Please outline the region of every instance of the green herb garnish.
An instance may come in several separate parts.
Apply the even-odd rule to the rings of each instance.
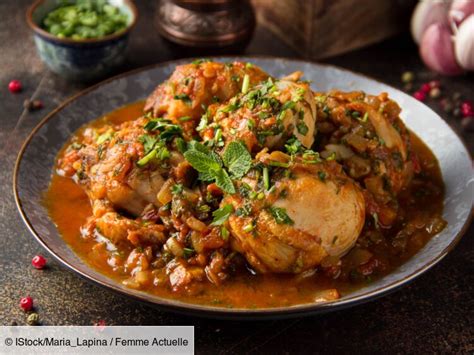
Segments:
[[[110,128],[108,131],[100,135],[97,139],[96,143],[100,145],[101,144],[105,143],[105,142],[110,140],[113,137],[114,133]]]
[[[246,174],[249,171],[252,164],[252,160],[251,156],[246,147],[243,143],[235,141],[231,141],[227,146],[222,156],[222,159],[229,172],[236,178],[240,178]]]
[[[296,125],[298,133],[303,134],[301,135],[306,135],[308,132],[308,126],[302,121]]]
[[[183,248],[183,255],[185,259],[186,257],[186,259],[192,256],[195,252],[195,250],[191,248],[185,248],[187,247]]]
[[[188,96],[190,95],[184,94],[177,94],[179,95],[174,95],[174,99],[176,100],[180,100],[184,102],[186,104],[190,106],[192,103],[192,99]]]
[[[274,218],[277,224],[284,224],[293,225],[294,221],[289,217],[286,211],[286,209],[278,207],[273,206],[268,208],[271,214]]]
[[[228,220],[229,216],[233,213],[234,209],[232,205],[228,204],[216,210],[212,213],[213,219],[211,225],[216,226],[222,225],[223,224]]]
[[[246,73],[243,79],[242,87],[241,92],[244,94],[246,94],[249,88],[250,80],[248,73],[247,75]]]
[[[173,185],[171,189],[171,193],[174,195],[178,195],[182,193],[184,189],[183,185],[181,184],[177,184]]]

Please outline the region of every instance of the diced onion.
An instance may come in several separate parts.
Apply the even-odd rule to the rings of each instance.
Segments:
[[[171,202],[172,198],[172,193],[171,189],[172,187],[175,183],[173,179],[168,179],[163,185],[157,195],[157,198],[160,204],[165,205],[170,202]]]
[[[180,244],[175,238],[172,237],[167,240],[166,245],[169,250],[172,254],[176,256],[181,257],[184,255],[183,247]]]
[[[186,224],[192,229],[199,232],[203,232],[203,231],[207,230],[207,225],[196,218],[192,216],[186,219]]]

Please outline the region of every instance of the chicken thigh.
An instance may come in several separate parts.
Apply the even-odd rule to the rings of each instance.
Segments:
[[[347,93],[336,91],[325,94],[316,94],[315,98],[318,109],[318,118],[317,127],[321,133],[317,148],[324,158],[332,157],[342,164],[347,174],[361,184],[366,190],[366,199],[369,214],[376,216],[377,222],[384,226],[391,226],[397,214],[397,205],[395,198],[410,181],[413,175],[419,168],[416,156],[411,150],[410,134],[399,117],[401,108],[384,93],[377,96],[366,95],[362,92],[351,92]]]
[[[186,118],[192,127],[205,111],[206,107],[213,103],[225,102],[241,91],[245,76],[248,76],[247,83],[250,87],[266,79],[269,75],[256,66],[240,62],[228,63],[220,63],[203,60],[199,60],[189,64],[178,66],[168,80],[158,86],[148,98],[144,110],[151,112],[156,117],[164,116],[176,123],[180,123],[180,119]]]
[[[263,174],[254,172],[243,179],[239,189],[239,194],[228,196],[221,204],[232,204],[236,213],[230,216],[228,221],[234,248],[243,254],[254,269],[260,272],[298,273],[318,266],[326,256],[341,257],[354,245],[364,225],[365,217],[365,202],[361,190],[343,172],[339,164],[332,161],[328,162],[316,161],[306,164],[307,158],[293,157],[291,162],[289,157],[285,158],[281,152],[259,155],[259,160],[264,165]],[[269,169],[275,162],[278,167],[288,163],[288,168],[280,167]],[[257,191],[257,198],[252,198],[252,194]]]
[[[217,140],[221,139],[226,143],[235,140],[243,141],[251,152],[255,152],[265,147],[272,149],[280,149],[289,137],[294,136],[308,149],[313,144],[315,132],[316,110],[312,91],[307,83],[288,80],[280,80],[274,81],[270,78],[265,82],[256,86],[252,89],[244,92],[231,99],[228,103],[210,106],[208,115],[212,117],[212,122],[200,131],[204,140]]]

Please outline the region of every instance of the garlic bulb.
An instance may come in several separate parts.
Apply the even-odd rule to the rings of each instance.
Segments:
[[[446,15],[449,7],[451,3],[451,0],[423,0],[418,3],[414,11],[411,21],[411,32],[414,39],[416,43],[420,43],[422,35],[429,26],[436,23],[444,24],[448,24],[448,20]]]
[[[474,0],[454,0],[451,6],[449,13],[449,17],[450,21],[453,21],[457,25],[461,24],[465,19],[474,13]]]
[[[459,64],[463,69],[468,70],[474,70],[474,15],[469,15],[461,24],[458,29],[455,41],[455,52],[456,58]],[[474,0],[471,2],[474,3]]]
[[[428,67],[438,72],[449,75],[459,74],[463,71],[456,61],[454,50],[454,46],[451,33],[450,28],[447,24],[436,23],[429,26],[424,32],[421,39],[420,48],[420,54],[423,60]]]

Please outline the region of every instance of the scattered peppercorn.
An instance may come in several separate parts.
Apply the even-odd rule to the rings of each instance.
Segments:
[[[433,80],[429,82],[429,86],[432,88],[440,88],[441,84],[439,80]]]
[[[39,323],[39,315],[36,313],[32,313],[28,315],[27,320],[27,324],[31,326],[36,325]]]
[[[413,95],[416,99],[420,101],[424,101],[426,99],[426,95],[425,93],[421,91],[418,91],[413,94]]]
[[[404,83],[408,83],[413,81],[414,79],[414,73],[410,71],[407,71],[403,73],[401,77],[401,81]]]
[[[407,82],[404,86],[404,90],[409,92],[413,90],[413,83],[409,82],[408,84]]]
[[[453,101],[459,101],[461,98],[461,93],[457,92],[453,93],[452,97]]]
[[[464,117],[461,121],[461,125],[463,129],[470,132],[474,132],[474,117],[472,116],[467,116],[469,117]]]
[[[472,103],[469,101],[463,101],[461,105],[461,112],[463,117],[467,117],[474,116],[474,111]]]
[[[426,94],[430,92],[431,88],[430,84],[429,83],[425,83],[421,85],[420,90],[422,92]]]
[[[105,320],[100,320],[94,323],[94,327],[100,331],[103,331],[105,328],[106,324]]]
[[[20,306],[25,312],[30,311],[33,307],[33,299],[29,296],[28,296],[20,299]]]
[[[455,107],[452,112],[453,116],[456,117],[461,117],[461,109],[459,107]]]
[[[22,91],[22,85],[20,81],[18,80],[11,80],[8,86],[10,92],[14,93],[18,93]]]
[[[43,108],[43,104],[42,101],[38,100],[32,100],[26,99],[23,104],[24,108],[29,111],[35,111],[40,109]]]
[[[32,260],[31,262],[34,268],[38,269],[42,269],[45,267],[46,263],[46,259],[41,255],[36,255]]]
[[[441,94],[441,90],[437,87],[432,88],[429,92],[429,96],[434,99],[438,98],[438,96],[439,98]]]
[[[440,105],[444,112],[449,113],[451,113],[453,109],[453,106],[452,101],[447,98],[445,98],[440,101]]]

